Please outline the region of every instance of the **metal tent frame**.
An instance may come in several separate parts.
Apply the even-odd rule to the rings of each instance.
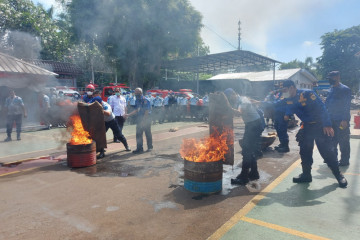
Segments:
[[[172,71],[186,72],[201,73],[199,72],[206,73],[217,71],[225,71],[230,69],[234,69],[241,66],[262,65],[274,65],[281,62],[249,51],[239,50],[214,54],[190,58],[175,60],[167,61],[162,64],[162,68]]]

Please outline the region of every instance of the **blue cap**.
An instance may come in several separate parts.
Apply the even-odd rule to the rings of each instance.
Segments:
[[[101,105],[102,101],[102,98],[99,96],[93,98],[88,102],[91,103],[92,103],[96,101],[100,103]]]
[[[233,94],[236,94],[234,90],[231,88],[226,88],[228,89],[224,90],[224,94],[228,97]]]

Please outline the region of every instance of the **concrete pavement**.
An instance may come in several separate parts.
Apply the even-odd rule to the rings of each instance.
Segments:
[[[299,175],[301,171],[300,159],[294,163],[275,180],[264,189],[214,233],[208,239],[219,239],[226,240],[245,239],[249,240],[256,239],[347,239],[360,239],[360,209],[359,205],[360,199],[360,129],[353,129],[353,121],[351,127],[351,153],[350,166],[346,167],[341,167],[341,170],[349,182],[348,188],[344,189],[339,188],[337,183],[328,167],[324,163],[318,151],[314,151],[314,161],[312,173],[313,177],[312,183],[308,184],[293,184],[292,178]]]

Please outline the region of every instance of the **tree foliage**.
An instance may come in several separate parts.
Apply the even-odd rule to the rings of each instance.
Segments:
[[[95,44],[103,51],[107,59],[108,64],[114,66],[122,78],[128,79],[131,87],[150,85],[159,78],[161,61],[170,58],[176,58],[191,55],[191,53],[197,52],[197,47],[202,43],[200,38],[201,16],[195,9],[193,9],[187,0],[115,0],[109,1],[87,0],[73,0],[68,6],[68,12],[70,15],[72,26],[77,40],[90,44]]]
[[[359,88],[360,70],[360,60],[354,55],[360,51],[360,25],[343,30],[336,30],[332,32],[324,34],[321,38],[321,44],[323,52],[322,56],[318,59],[319,67],[319,72],[324,79],[328,72],[332,71],[337,70],[341,72],[341,81],[353,89]]]

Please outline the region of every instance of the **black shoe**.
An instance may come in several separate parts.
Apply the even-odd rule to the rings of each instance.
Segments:
[[[20,141],[21,139],[21,137],[19,135],[17,138],[17,141]]]
[[[338,165],[341,166],[349,166],[349,162],[347,161],[348,162],[344,161],[339,161]]]
[[[244,179],[246,178],[234,178],[236,179],[231,179],[231,184],[238,185],[246,185],[249,181],[249,179],[248,178]]]
[[[7,137],[4,141],[5,142],[7,142],[12,141],[11,137]]]
[[[258,180],[260,178],[259,173],[256,169],[256,171],[251,170],[249,173],[249,177],[248,175],[249,180],[253,181],[254,180]]]
[[[301,173],[298,177],[294,177],[293,180],[294,183],[305,183],[312,182],[312,177],[310,173],[310,175],[306,175],[303,173]]]
[[[120,143],[122,141],[116,140],[114,138],[113,142],[116,143]]]
[[[105,157],[105,152],[104,151],[100,152],[100,153],[97,158],[100,159]]]
[[[126,146],[125,149],[125,151],[131,151],[131,148],[128,146]]]
[[[286,153],[290,151],[289,147],[283,146],[284,147],[280,147],[276,148],[276,152],[277,151],[281,153]]]
[[[140,154],[144,152],[143,149],[137,149],[131,152],[134,154]]]
[[[341,173],[340,175],[336,177],[337,180],[339,184],[340,189],[341,188],[346,188],[348,184],[346,179]]]

